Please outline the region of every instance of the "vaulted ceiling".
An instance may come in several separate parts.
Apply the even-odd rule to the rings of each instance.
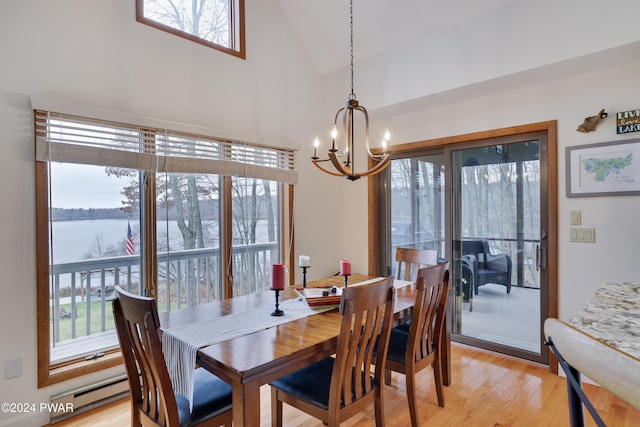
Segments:
[[[640,29],[636,21],[640,6],[638,0],[611,0],[606,5],[596,0],[458,0],[353,0],[354,52],[358,83],[370,97],[369,106],[377,108],[396,106],[412,100],[434,104],[444,100],[453,101],[538,84],[604,68],[640,61]],[[349,65],[349,0],[276,0],[317,72],[321,75],[328,75]],[[377,82],[384,82],[383,90],[373,90]],[[344,70],[340,78],[344,80]]]
[[[439,0],[354,0],[353,10],[354,32],[354,48],[357,61],[404,44],[408,39],[425,38],[490,13],[515,0],[465,0],[447,1]],[[317,71],[322,74],[347,65],[349,60],[349,0],[278,0],[284,13],[297,34],[303,47],[308,54]]]

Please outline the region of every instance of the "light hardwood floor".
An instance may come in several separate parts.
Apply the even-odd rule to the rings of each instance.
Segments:
[[[453,343],[452,348],[453,380],[451,386],[445,388],[445,408],[438,408],[431,370],[423,370],[419,375],[419,416],[424,426],[466,426],[475,427],[530,426],[569,426],[566,379],[550,373],[546,367]],[[607,426],[640,426],[640,411],[628,405],[605,390],[589,384],[584,384],[585,392]],[[129,426],[129,401],[125,399],[55,424],[56,427],[122,427]],[[407,427],[410,423],[405,388],[404,376],[393,373],[393,383],[384,390],[386,426]],[[284,426],[320,427],[322,423],[284,404]],[[373,407],[343,423],[342,426],[370,426],[375,425]],[[263,386],[261,392],[261,406],[262,426],[270,426],[270,395],[268,386]],[[586,425],[595,427],[595,423],[585,410]]]

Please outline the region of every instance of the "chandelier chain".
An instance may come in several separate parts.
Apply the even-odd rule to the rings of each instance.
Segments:
[[[348,98],[351,100],[355,100],[356,96],[354,92],[354,68],[353,63],[354,65],[353,32],[353,0],[350,0],[350,69],[351,89],[351,93]]]

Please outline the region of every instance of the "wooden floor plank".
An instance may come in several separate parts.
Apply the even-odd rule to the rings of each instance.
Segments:
[[[551,374],[547,367],[458,344],[452,344],[452,363],[453,381],[451,386],[445,388],[445,408],[438,408],[432,372],[429,368],[418,374],[418,413],[423,425],[436,426],[512,427],[523,426],[569,426],[566,382],[564,378]],[[584,384],[585,392],[608,426],[631,427],[640,426],[640,411],[632,407],[602,388],[589,384]],[[55,427],[129,427],[129,401],[125,399],[55,424]],[[392,385],[384,387],[386,423],[387,427],[405,427],[410,424],[404,376],[393,372]],[[321,427],[322,423],[285,404],[284,409],[284,426]],[[373,407],[341,424],[347,427],[363,427],[375,425]],[[270,393],[268,385],[261,388],[261,426],[271,426],[270,411]],[[585,410],[585,419],[588,427],[596,425]]]

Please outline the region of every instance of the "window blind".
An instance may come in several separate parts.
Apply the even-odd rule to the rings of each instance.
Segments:
[[[138,126],[35,109],[36,161],[63,162],[128,168],[162,172],[219,174],[273,180],[290,184],[297,184],[294,150],[265,146],[227,139],[220,139],[167,129]]]

